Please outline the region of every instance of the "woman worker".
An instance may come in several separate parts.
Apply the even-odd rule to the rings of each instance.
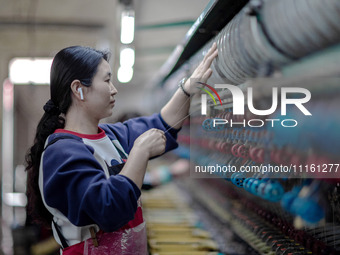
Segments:
[[[62,248],[61,254],[147,254],[145,227],[140,202],[141,188],[148,160],[176,147],[176,135],[188,113],[190,101],[188,98],[198,84],[190,84],[190,80],[177,90],[168,103],[162,108],[160,113],[145,117],[134,118],[123,123],[109,124],[99,124],[100,120],[111,115],[115,102],[117,91],[111,81],[111,72],[107,53],[81,46],[74,46],[63,49],[55,55],[51,68],[50,87],[51,98],[44,106],[45,112],[38,125],[34,142],[26,157],[28,177],[27,193],[29,201],[28,209],[34,217],[38,217],[42,222],[52,226],[53,235]],[[205,83],[212,73],[210,66],[217,53],[215,43],[190,77]]]

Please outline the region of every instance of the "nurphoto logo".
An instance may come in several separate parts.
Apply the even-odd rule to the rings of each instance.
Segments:
[[[238,87],[234,85],[224,84],[216,84],[214,89],[212,86],[203,83],[199,83],[213,91],[219,100],[222,107],[222,101],[219,95],[215,89],[227,89],[230,91],[232,98],[232,111],[233,115],[245,115],[245,104],[251,113],[258,116],[267,116],[272,114],[278,109],[279,88],[275,87],[272,87],[272,106],[268,109],[257,109],[254,107],[253,92],[253,87],[247,87],[247,102],[245,102],[245,96],[242,90]],[[311,97],[310,91],[304,88],[296,87],[281,87],[280,90],[281,102],[280,106],[281,112],[281,116],[287,116],[287,105],[294,105],[306,116],[313,116],[304,105],[306,103],[310,101]],[[271,122],[273,128],[275,122],[281,122],[282,127],[295,127],[299,123],[294,119],[282,119],[284,120],[276,119],[253,119],[240,121],[236,122],[231,120],[216,118],[212,120],[214,128],[217,125],[224,125],[229,123],[231,125],[242,125],[245,127],[247,123],[249,127],[262,127],[265,122]],[[212,94],[207,89],[199,88],[206,93],[201,95],[201,115],[207,115],[207,94],[213,99],[215,105],[217,105],[216,101]],[[287,98],[289,94],[302,95],[302,97]]]

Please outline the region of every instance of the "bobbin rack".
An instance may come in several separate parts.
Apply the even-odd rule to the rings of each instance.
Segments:
[[[218,56],[212,63],[213,74],[202,88],[191,99],[190,116],[183,126],[178,138],[180,144],[179,155],[191,159],[190,178],[180,180],[162,189],[168,190],[166,194],[173,194],[173,198],[157,197],[166,209],[166,201],[171,201],[172,208],[178,208],[179,203],[184,209],[178,209],[178,215],[189,213],[195,220],[185,224],[201,229],[205,238],[194,252],[185,250],[190,241],[181,243],[180,235],[188,230],[177,229],[177,242],[163,236],[162,242],[157,242],[155,235],[149,234],[151,254],[340,254],[340,117],[339,113],[340,75],[340,2],[336,0],[255,0],[251,1],[211,1],[179,46],[181,50],[176,50],[159,72],[153,87],[162,97],[155,109],[177,89],[177,82],[192,73],[213,43],[217,44]],[[191,237],[192,243],[199,243],[199,237]],[[150,223],[149,233],[156,233]],[[150,210],[150,203],[146,202],[146,211]],[[156,198],[150,193],[151,201]]]

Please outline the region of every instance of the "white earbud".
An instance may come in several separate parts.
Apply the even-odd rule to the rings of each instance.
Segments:
[[[81,101],[82,100],[84,100],[83,92],[81,87],[80,87],[77,89],[80,94]]]

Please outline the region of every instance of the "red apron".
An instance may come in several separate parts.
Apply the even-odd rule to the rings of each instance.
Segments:
[[[120,229],[114,232],[106,233],[101,230],[95,234],[98,242],[97,248],[93,243],[93,239],[91,238],[76,244],[63,249],[62,254],[65,255],[148,255],[147,246],[146,229],[142,214],[142,210],[139,205],[135,214],[135,218],[126,225]]]

